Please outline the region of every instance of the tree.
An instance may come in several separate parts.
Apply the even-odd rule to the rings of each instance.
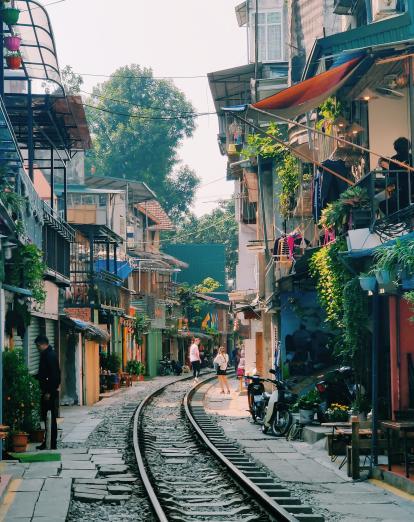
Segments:
[[[183,139],[192,136],[195,128],[194,109],[179,89],[170,81],[154,79],[152,70],[134,64],[120,68],[114,72],[109,80],[93,88],[93,97],[86,102],[87,116],[93,139],[93,149],[87,159],[87,170],[94,166],[98,175],[117,177],[146,182],[154,191],[160,200],[174,213],[179,215],[186,211],[191,204],[198,181],[194,173],[186,165],[174,170],[178,162],[177,151]],[[183,192],[189,186],[189,193]]]
[[[63,85],[65,89],[66,94],[71,95],[79,95],[81,91],[81,88],[84,82],[82,76],[74,72],[72,66],[66,65],[61,71],[61,76]]]
[[[225,245],[226,253],[226,273],[229,278],[235,278],[236,267],[238,260],[238,226],[235,217],[235,205],[234,200],[228,200],[226,201],[221,201],[218,206],[209,213],[204,215],[199,218],[192,214],[188,216],[186,220],[179,225],[174,235],[169,235],[172,243],[217,243]]]
[[[159,198],[161,203],[174,223],[178,223],[184,219],[188,212],[190,206],[194,199],[200,180],[194,171],[186,165],[182,165],[172,173],[167,176],[166,180],[168,191],[168,195],[162,194]]]

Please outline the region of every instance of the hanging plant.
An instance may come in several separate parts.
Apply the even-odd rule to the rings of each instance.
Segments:
[[[328,135],[332,134],[332,129],[335,121],[338,117],[342,116],[343,111],[343,107],[341,103],[334,97],[330,97],[320,106],[318,111],[321,118],[316,124],[316,128],[324,132]]]
[[[247,143],[241,152],[241,156],[245,159],[260,156],[265,159],[271,158],[275,159],[280,157],[281,161],[286,151],[286,148],[275,141],[272,137],[280,138],[280,132],[277,124],[271,123],[266,132],[267,136],[259,134],[250,134],[247,139]]]
[[[321,218],[319,224],[322,227],[326,229],[335,229],[338,233],[342,231],[344,226],[348,221],[352,210],[365,208],[366,209],[370,208],[370,200],[367,190],[356,186],[352,186],[343,192],[337,200],[327,205],[322,211]]]
[[[22,59],[21,55],[19,51],[15,51],[17,52],[13,52],[9,53],[6,57],[6,61],[8,69],[16,70],[20,69],[22,64]]]
[[[4,43],[7,50],[11,52],[15,52],[19,51],[21,43],[21,39],[20,36],[16,35],[9,35],[4,38]]]
[[[136,313],[134,320],[133,329],[133,336],[136,342],[140,345],[142,344],[144,335],[148,334],[151,326],[151,319],[144,314]]]
[[[20,10],[16,8],[10,7],[6,7],[8,8],[3,8],[3,20],[5,24],[10,26],[15,25],[18,23],[20,14]]]
[[[34,301],[40,304],[44,303],[46,296],[46,292],[44,288],[44,272],[46,267],[43,261],[43,254],[34,244],[30,244],[20,246],[14,250],[10,268],[10,280],[13,285],[22,287],[31,290]]]
[[[341,240],[330,244],[320,249],[311,257],[310,264],[310,270],[311,274],[316,280],[316,287],[319,300],[326,314],[326,319],[335,328],[341,328],[343,325],[343,289],[345,285],[351,278],[350,274],[345,268],[340,259],[340,252],[346,250],[346,246],[345,241]]]
[[[280,165],[276,167],[276,171],[280,186],[279,193],[278,191],[279,209],[281,214],[284,218],[288,218],[293,209],[295,196],[300,184],[300,173],[299,162],[292,154],[287,152],[284,156]]]

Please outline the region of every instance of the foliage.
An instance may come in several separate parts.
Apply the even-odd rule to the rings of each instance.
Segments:
[[[144,335],[148,334],[149,330],[151,326],[151,319],[145,314],[141,314],[138,312],[136,312],[134,320],[133,331],[133,336],[136,342],[140,345],[142,344]]]
[[[346,249],[345,241],[341,240],[323,247],[312,255],[310,262],[310,271],[312,276],[316,278],[316,287],[320,303],[325,311],[327,320],[335,328],[339,328],[343,326],[343,289],[345,285],[350,279],[350,274],[345,268],[340,259],[340,252]]]
[[[349,408],[348,406],[335,403],[334,403],[330,405],[330,407],[326,410],[326,414],[330,422],[344,422],[348,421],[349,415]]]
[[[182,216],[190,208],[199,179],[187,166],[176,169],[178,163],[177,152],[184,138],[192,136],[195,128],[194,116],[195,110],[182,93],[171,81],[154,79],[152,70],[135,64],[118,68],[105,83],[97,85],[93,90],[93,96],[87,102],[87,118],[93,135],[93,149],[87,158],[86,167],[88,172],[94,166],[97,175],[119,177],[146,182],[153,189],[161,203],[176,217]]]
[[[179,287],[177,294],[184,316],[188,319],[190,324],[195,325],[202,322],[201,312],[205,301],[200,300],[194,293],[206,293],[211,292],[218,288],[220,284],[212,278],[208,277],[198,284],[193,286],[183,285]]]
[[[370,401],[367,396],[359,393],[358,394],[356,398],[352,403],[351,406],[351,410],[355,413],[365,413],[365,414],[369,412],[371,408],[371,404]]]
[[[29,289],[32,293],[33,299],[40,304],[44,303],[46,296],[46,292],[44,288],[44,272],[46,268],[43,259],[43,253],[33,244],[21,245],[14,250],[10,266],[10,276],[11,284]]]
[[[278,159],[276,158],[282,159],[287,149],[282,145],[276,142],[272,137],[280,139],[280,132],[277,124],[272,122],[269,126],[266,132],[266,136],[259,134],[249,134],[246,144],[240,155],[245,159],[260,156],[265,159],[269,158]]]
[[[311,410],[316,409],[321,400],[318,390],[312,389],[307,393],[301,396],[298,400],[294,407],[296,409]]]
[[[16,350],[12,351],[3,351],[3,423],[10,427],[10,432],[20,432],[18,431],[30,432],[39,427],[40,395],[40,389],[37,381],[30,375],[21,350]]]
[[[84,82],[82,76],[74,72],[72,66],[66,65],[61,71],[62,82],[65,89],[66,95],[76,95],[80,94],[82,86]]]
[[[412,291],[406,292],[403,295],[403,299],[408,303],[410,307],[410,311],[414,314],[414,290],[410,290]],[[412,315],[409,320],[412,322],[414,322],[414,315]]]
[[[317,122],[316,127],[319,130],[324,130],[327,134],[331,134],[333,123],[335,119],[342,115],[343,109],[342,105],[337,99],[333,97],[329,97],[319,108],[319,114],[322,118]]]
[[[369,307],[368,296],[361,288],[358,277],[355,277],[346,283],[343,290],[343,340],[337,348],[337,355],[339,355],[343,363],[352,364],[358,376],[359,369],[363,367],[363,357],[369,352],[370,334],[368,328],[368,313]]]
[[[102,353],[100,355],[100,365],[102,369],[110,372],[115,374],[118,373],[121,367],[121,362],[120,358],[117,354],[113,353],[110,354]]]
[[[194,292],[199,293],[209,293],[213,292],[219,288],[220,287],[220,283],[210,277],[207,277],[200,283],[194,286]]]
[[[127,362],[126,368],[126,372],[130,374],[131,375],[143,375],[145,372],[145,365],[142,363],[138,361],[135,360],[131,360]]]
[[[236,267],[238,260],[238,225],[235,218],[235,205],[234,200],[219,202],[218,206],[209,213],[198,218],[192,214],[187,219],[178,224],[176,232],[165,235],[165,240],[169,240],[172,243],[205,243],[224,244],[226,255],[226,273],[229,278],[235,278]]]
[[[387,270],[391,272],[395,272],[398,270],[404,270],[410,273],[414,273],[414,240],[410,240],[402,241],[397,239],[395,245],[385,246],[378,248],[374,255],[374,260],[373,271],[380,270]]]
[[[333,228],[338,231],[341,231],[343,226],[349,218],[349,215],[352,208],[369,208],[370,202],[368,192],[363,188],[352,186],[342,193],[338,199],[332,203],[328,204],[325,209],[322,210],[322,215],[319,224],[325,228]]]
[[[294,197],[299,187],[300,181],[300,172],[298,159],[289,153],[285,153],[281,164],[277,168],[277,174],[280,185],[280,190],[278,194],[279,202],[279,209],[281,214],[285,219],[289,216],[293,206]]]

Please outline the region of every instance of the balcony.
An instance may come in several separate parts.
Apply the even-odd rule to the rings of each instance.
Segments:
[[[347,15],[352,14],[354,8],[357,3],[353,0],[335,0],[334,3],[334,8],[333,12],[338,15]]]

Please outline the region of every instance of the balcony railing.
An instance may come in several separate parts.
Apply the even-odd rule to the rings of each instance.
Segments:
[[[407,170],[402,170],[394,171],[377,169],[369,173],[356,184],[358,186],[367,190],[371,204],[369,211],[369,215],[358,217],[358,208],[354,213],[354,217],[351,216],[351,224],[352,228],[363,228],[367,227],[367,220],[371,229],[377,231],[385,231],[388,227],[390,232],[385,234],[388,236],[397,235],[412,230],[413,226],[411,223],[414,212],[414,173]]]

